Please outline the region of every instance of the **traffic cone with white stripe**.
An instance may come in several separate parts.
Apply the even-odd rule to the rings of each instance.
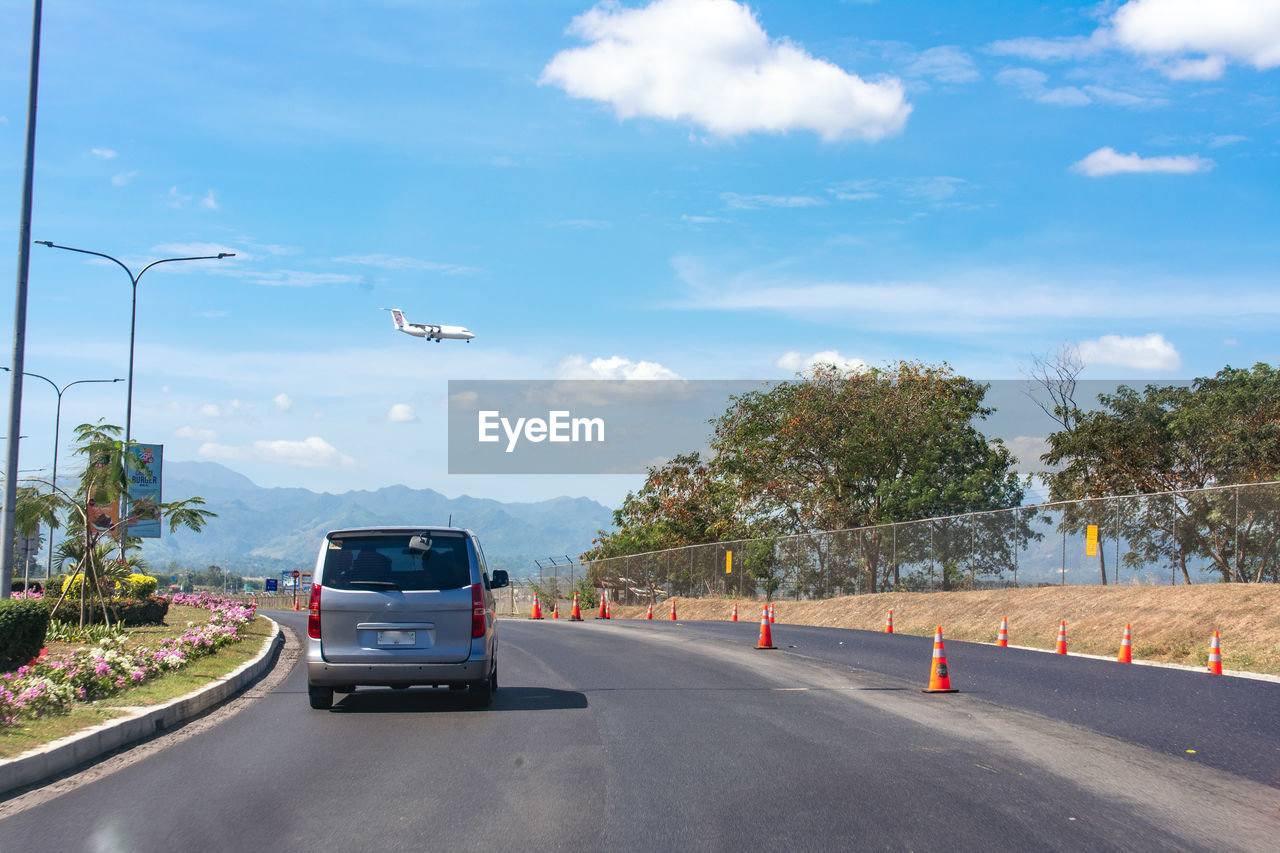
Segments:
[[[595,618],[600,619],[607,619],[606,606],[606,599],[603,589],[602,592],[598,612]]]
[[[738,603],[735,601],[732,606],[731,619],[732,622],[736,622],[739,621],[738,616]]]
[[[647,608],[646,619],[649,620],[653,620],[653,603],[654,602],[650,601]]]
[[[999,647],[1008,647],[1008,632],[1007,617],[1003,617],[998,633],[996,644]]]
[[[1065,620],[1060,621],[1060,627],[1056,647],[1056,654],[1068,655],[1067,646]]]
[[[1123,663],[1132,663],[1131,634],[1131,623],[1126,623],[1119,650],[1117,661]]]
[[[530,619],[541,620],[544,618],[540,607],[538,592],[534,592],[534,597],[531,615]]]
[[[772,638],[768,608],[767,606],[762,609],[762,616],[758,643],[755,648],[764,650],[775,649]]]
[[[950,686],[949,671],[945,655],[945,649],[940,626],[938,626],[935,634],[930,676],[929,686],[921,691],[928,693],[952,693],[960,691]]]
[[[776,613],[774,604],[770,603],[768,606],[768,613],[770,624],[776,624]]]
[[[611,619],[611,602],[606,602],[605,609],[605,614],[604,619]]]
[[[671,599],[670,621],[677,621],[677,616],[676,603],[674,599]]]
[[[891,634],[894,633],[893,620],[893,611],[891,608],[888,612],[883,633],[887,633]]]
[[[572,605],[571,614],[568,621],[583,621],[580,608],[579,593],[575,592]]]
[[[1215,630],[1211,642],[1211,648],[1208,661],[1208,672],[1219,675],[1223,674],[1220,644],[1219,631]]]
[[[553,619],[559,619],[558,608],[558,601],[553,602],[552,616],[550,617]]]

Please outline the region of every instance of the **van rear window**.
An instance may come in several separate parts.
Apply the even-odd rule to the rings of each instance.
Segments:
[[[325,587],[348,590],[447,590],[461,588],[470,585],[470,571],[465,538],[460,536],[431,536],[430,552],[411,551],[408,547],[410,535],[401,536],[348,536],[330,540],[326,553],[322,582]]]

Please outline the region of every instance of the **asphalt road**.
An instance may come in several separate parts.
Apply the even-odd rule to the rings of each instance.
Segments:
[[[530,849],[603,850],[1275,850],[1280,831],[1280,685],[959,643],[946,647],[957,695],[925,695],[931,643],[924,638],[776,625],[777,651],[756,651],[754,623],[502,621],[499,690],[491,709],[472,710],[464,692],[361,690],[322,713],[308,708],[302,667],[193,736],[164,738],[119,769],[57,793],[36,791],[0,806],[0,851],[258,851]],[[305,614],[271,614],[299,631]]]

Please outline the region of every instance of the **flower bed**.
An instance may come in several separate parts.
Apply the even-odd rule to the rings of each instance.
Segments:
[[[253,619],[257,608],[230,599],[211,595],[178,593],[173,596],[172,604],[197,607],[211,611],[209,621],[203,625],[190,628],[178,637],[166,638],[149,647],[126,647],[127,635],[121,634],[102,640],[92,647],[42,658],[0,677],[0,727],[11,726],[21,718],[32,718],[67,712],[75,702],[87,702],[105,698],[184,666],[192,659],[208,655],[240,639],[241,628]]]

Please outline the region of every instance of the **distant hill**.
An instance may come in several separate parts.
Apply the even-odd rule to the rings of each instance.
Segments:
[[[491,565],[521,576],[536,570],[532,560],[550,556],[577,555],[588,548],[596,531],[612,526],[611,509],[590,499],[564,497],[532,503],[511,503],[463,496],[452,500],[431,489],[414,489],[398,485],[372,491],[354,491],[336,495],[299,488],[262,488],[248,478],[215,462],[164,462],[164,499],[170,501],[199,495],[217,515],[201,533],[166,531],[160,540],[144,540],[143,555],[159,573],[173,561],[184,567],[203,567],[212,563],[248,575],[274,574],[278,569],[311,568],[323,533],[336,528],[386,524],[445,524],[452,515],[453,524],[477,531]]]

